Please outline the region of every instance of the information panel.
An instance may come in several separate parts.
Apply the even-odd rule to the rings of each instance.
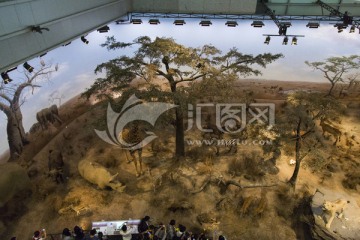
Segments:
[[[122,220],[106,221],[92,222],[92,229],[96,229],[97,232],[101,231],[104,235],[109,235],[107,236],[116,235],[120,235],[120,231],[122,226],[125,224],[128,228],[132,229],[131,233],[133,234],[137,234],[138,232],[138,228],[137,228],[140,222],[140,220],[136,220],[130,219],[128,220]]]

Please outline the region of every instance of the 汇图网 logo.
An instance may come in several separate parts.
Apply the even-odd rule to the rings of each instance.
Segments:
[[[204,119],[202,119],[204,113],[212,113],[214,117],[215,128],[224,133],[235,134],[241,132],[248,125],[258,123],[272,127],[275,123],[275,104],[271,103],[252,103],[248,104],[240,103],[199,103],[195,108],[192,104],[188,104],[187,131],[191,130],[194,126],[202,132],[213,132],[214,128],[203,128]],[[161,114],[178,106],[174,104],[161,102],[146,102],[139,99],[133,94],[126,102],[119,113],[113,111],[109,103],[107,110],[107,130],[104,131],[94,130],[101,139],[110,144],[120,146],[126,149],[133,150],[140,149],[152,141],[157,137],[154,132],[146,131],[147,136],[139,142],[133,143],[126,142],[121,134],[126,125],[134,121],[144,121],[150,123],[153,127]]]

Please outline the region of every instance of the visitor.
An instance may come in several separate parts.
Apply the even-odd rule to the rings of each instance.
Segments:
[[[174,238],[173,239],[177,240],[181,240],[185,239],[186,227],[184,225],[180,224],[179,224]]]
[[[13,237],[9,240],[17,240],[17,238],[15,237]]]
[[[160,225],[158,229],[155,232],[154,237],[155,237],[159,240],[165,240],[167,236],[167,231],[165,225],[164,226],[161,222],[159,225]]]
[[[98,237],[96,235],[97,232],[96,229],[92,229],[91,231],[90,229],[89,235],[84,239],[89,240],[98,240]]]
[[[74,239],[77,240],[83,240],[85,237],[84,233],[81,227],[77,226],[75,226],[74,229]]]
[[[104,240],[105,239],[102,232],[98,232],[98,239],[100,240]]]
[[[139,233],[142,237],[142,239],[147,240],[151,239],[150,238],[150,231],[149,224],[150,218],[149,216],[145,216],[140,222],[138,226],[138,231]]]
[[[62,234],[62,240],[73,240],[73,238],[72,238],[70,230],[68,228],[64,228]]]
[[[226,238],[222,235],[220,235],[218,239],[219,240],[226,240]]]
[[[172,219],[169,224],[167,228],[167,235],[166,240],[172,240],[175,236],[176,232],[175,227],[176,221],[173,219]]]
[[[132,236],[133,228],[130,226],[129,228],[124,222],[124,226],[123,224],[120,231],[120,235],[121,235],[123,240],[131,240]]]
[[[40,230],[42,231],[35,231],[33,236],[32,240],[45,240],[46,238],[46,233],[45,229]]]
[[[198,240],[207,240],[208,239],[204,233],[201,233],[200,238],[199,236]]]

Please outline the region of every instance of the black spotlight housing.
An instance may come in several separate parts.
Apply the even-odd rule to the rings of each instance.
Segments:
[[[202,20],[199,24],[199,25],[204,26],[208,26],[212,25],[212,22],[208,20]]]
[[[148,23],[152,25],[156,25],[160,24],[160,23],[159,19],[151,19],[147,22],[150,22]]]
[[[142,24],[142,19],[132,19],[131,22],[133,24]]]
[[[181,19],[176,19],[178,20],[175,20],[173,24],[177,26],[181,26],[185,24],[186,24],[185,20]]]
[[[235,21],[228,21],[224,24],[227,25],[229,27],[235,27],[239,24]]]
[[[2,71],[1,76],[5,84],[7,84],[11,82],[12,80],[7,73],[8,72],[3,72]]]
[[[110,30],[109,26],[104,26],[96,30],[100,33],[105,33],[109,31]]]
[[[81,39],[82,42],[86,44],[90,43],[89,42],[85,37],[86,36],[82,36]]]
[[[269,45],[271,38],[270,36],[267,36],[264,42],[264,44],[265,44]]]
[[[30,73],[32,73],[34,69],[33,67],[26,62],[23,64],[23,67]]]
[[[283,41],[282,45],[287,45],[288,43],[288,37],[286,35]]]

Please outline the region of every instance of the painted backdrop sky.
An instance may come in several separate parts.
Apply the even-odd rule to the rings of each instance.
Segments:
[[[124,24],[110,24],[110,31],[106,33],[91,32],[86,38],[90,41],[88,46],[78,39],[67,46],[57,48],[41,58],[47,63],[59,64],[59,70],[52,75],[49,81],[42,83],[42,87],[32,93],[26,92],[22,95],[27,100],[21,107],[24,118],[24,125],[26,132],[36,120],[35,116],[37,111],[42,108],[47,107],[55,103],[59,104],[59,99],[52,102],[53,98],[61,98],[61,104],[79,94],[92,84],[96,77],[94,70],[98,64],[121,55],[131,55],[134,49],[130,48],[110,52],[100,46],[105,40],[107,36],[115,36],[116,40],[129,42],[140,36],[161,37],[171,37],[181,44],[193,47],[197,47],[210,43],[224,52],[235,46],[241,52],[254,55],[267,52],[274,53],[282,53],[285,57],[268,66],[266,69],[262,69],[263,75],[257,78],[262,79],[297,81],[326,82],[320,72],[315,72],[306,65],[304,61],[321,61],[331,56],[339,56],[355,54],[360,54],[360,35],[358,31],[350,34],[348,28],[341,33],[337,33],[337,29],[325,22],[317,29],[310,29],[306,27],[307,22],[293,22],[287,33],[291,35],[305,35],[304,39],[299,37],[297,46],[290,45],[291,37],[288,45],[282,45],[283,37],[272,37],[269,46],[263,43],[265,39],[264,34],[277,34],[276,24],[266,20],[264,28],[253,28],[250,21],[239,21],[239,26],[232,28],[225,26],[225,20],[212,20],[213,25],[209,27],[200,27],[198,19],[188,19],[185,26],[173,26],[173,19],[160,19],[161,25],[149,25],[146,19],[142,19],[144,23],[140,25]],[[0,112],[0,153],[8,148],[6,129],[6,115]],[[18,70],[8,73],[15,82],[20,82],[23,77],[23,68],[19,66]],[[39,66],[40,58],[27,61],[35,68]]]

